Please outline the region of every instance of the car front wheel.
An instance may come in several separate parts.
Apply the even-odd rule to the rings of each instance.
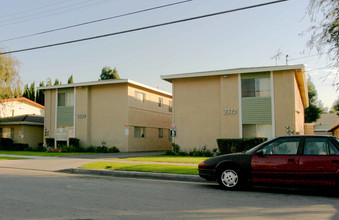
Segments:
[[[241,175],[239,171],[237,169],[229,168],[225,168],[227,169],[223,169],[220,173],[219,171],[218,180],[218,182],[222,187],[226,189],[233,190],[239,189],[242,183]]]

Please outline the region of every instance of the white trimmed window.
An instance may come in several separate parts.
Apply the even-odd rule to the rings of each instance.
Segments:
[[[272,125],[270,124],[243,124],[243,138],[258,137],[265,137],[269,139],[273,138],[272,137]]]
[[[135,91],[135,99],[142,102],[145,102],[145,98],[146,94],[139,91]]]
[[[251,79],[242,79],[241,82],[242,93],[242,97],[269,97],[270,95],[270,78],[255,78]]]
[[[137,138],[145,138],[145,127],[134,127],[134,137]]]

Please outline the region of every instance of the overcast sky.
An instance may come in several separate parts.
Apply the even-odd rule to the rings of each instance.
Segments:
[[[50,77],[53,82],[56,78],[66,83],[68,77],[73,74],[74,82],[97,81],[103,66],[116,67],[121,78],[126,78],[170,92],[171,84],[160,79],[161,75],[228,69],[233,68],[286,65],[285,57],[287,53],[290,59],[289,64],[304,64],[316,87],[319,98],[329,108],[337,97],[337,92],[331,85],[335,76],[334,69],[325,68],[329,63],[325,56],[319,58],[316,51],[311,52],[305,47],[310,34],[300,36],[310,25],[309,19],[306,15],[306,9],[309,0],[289,0],[291,1],[176,24],[67,45],[12,54],[21,62],[20,74],[24,84],[45,81]],[[5,41],[9,39],[76,24],[182,1],[182,0],[23,0],[2,0],[0,11],[0,46],[8,51],[27,48],[122,31],[157,24],[243,7],[268,2],[270,0],[194,0],[168,7],[78,27],[20,39]],[[271,58],[281,51],[281,58],[276,60]]]

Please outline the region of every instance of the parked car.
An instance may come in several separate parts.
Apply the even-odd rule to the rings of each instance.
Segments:
[[[318,136],[282,136],[263,143],[245,152],[223,155],[208,159],[198,165],[200,176],[208,180],[217,180],[220,185],[227,189],[238,189],[244,186],[249,182],[254,183],[293,184],[328,186],[334,186],[338,187],[339,183],[339,139],[332,136]]]

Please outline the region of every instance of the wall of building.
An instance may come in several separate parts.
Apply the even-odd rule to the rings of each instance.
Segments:
[[[220,76],[215,76],[211,77],[192,78],[180,79],[176,79],[172,81],[173,85],[173,97],[174,103],[173,114],[173,122],[176,126],[177,132],[177,137],[173,138],[173,142],[180,145],[182,149],[193,149],[194,147],[199,148],[206,146],[210,149],[216,148],[217,146],[216,139],[221,136],[221,117],[223,117],[222,124],[227,123],[228,118],[223,115],[223,108],[228,106],[228,104],[222,103],[226,106],[221,106],[221,101]],[[226,133],[229,128],[225,126],[222,131]],[[234,103],[230,103],[229,107],[236,107]],[[227,91],[222,91],[230,95],[233,93],[227,93]],[[226,81],[222,84],[228,84]],[[232,124],[235,120],[233,117]]]
[[[92,86],[88,88],[87,127],[88,128],[87,135],[88,137],[86,145],[101,146],[104,141],[108,147],[117,146],[122,152],[127,151],[127,138],[124,133],[126,124],[128,124],[127,117],[128,113],[127,102],[127,84],[114,84],[112,85],[108,85]],[[87,128],[77,127],[76,130],[86,129]],[[82,119],[77,118],[76,121],[80,121]]]
[[[132,85],[129,85],[128,90],[128,128],[129,132],[128,137],[128,151],[150,151],[167,150],[171,149],[171,142],[169,136],[169,129],[171,125],[172,121],[172,112],[170,106],[171,96],[169,96],[159,93],[140,87]],[[145,127],[145,133],[144,137],[136,137],[134,132],[135,127]],[[136,92],[142,93],[145,95],[145,99],[143,101],[136,98]],[[159,129],[162,129],[162,137],[159,137]],[[159,107],[159,98],[162,98],[162,103]]]
[[[8,101],[4,102],[0,102],[0,118],[17,116],[22,115],[27,115],[27,114],[40,116],[44,116],[44,109],[36,106],[33,104],[28,103],[24,101]]]
[[[304,127],[305,129],[305,125],[304,120],[305,122],[304,115],[304,108],[301,97],[297,82],[295,75],[294,76],[294,89],[295,107],[295,134],[303,135],[305,132]]]
[[[22,125],[23,133],[23,143],[25,143],[29,144],[30,147],[36,147],[41,143],[43,143],[43,126],[36,126],[26,125]]]
[[[75,135],[79,140],[80,138],[80,145],[84,147],[88,146],[89,140],[89,125],[88,127],[89,121],[89,116],[90,118],[89,111],[89,106],[90,102],[88,102],[89,94],[89,87],[83,87],[79,88],[78,86],[75,91],[76,96],[75,105],[76,106],[75,111]]]
[[[295,104],[296,104],[294,96],[295,96],[295,79],[293,70],[288,70],[286,71],[277,71],[273,72],[274,96],[275,121],[275,136],[279,136],[286,135],[286,126],[288,126],[295,131],[296,125],[295,111],[296,109]]]
[[[4,136],[2,137],[10,138],[12,139],[14,143],[22,143],[27,144],[31,147],[37,147],[39,143],[43,143],[43,126],[35,125],[1,125],[0,127],[3,131],[7,130],[9,131],[8,136]],[[12,128],[14,132],[13,134],[11,134],[10,129]]]
[[[239,93],[239,77],[238,73],[233,75],[228,75],[227,77],[219,76],[220,82],[220,101],[219,99],[220,106],[218,114],[220,115],[220,123],[221,129],[219,135],[218,133],[218,138],[236,138],[240,137],[239,123],[240,117],[241,111],[240,113],[239,98],[240,94]],[[231,114],[225,114],[224,110],[236,110],[236,113],[232,112],[228,112]],[[216,148],[216,145],[213,146]]]
[[[52,138],[54,137],[54,133],[56,126],[56,94],[57,94],[56,90],[45,90],[45,106],[46,106],[45,110],[44,127],[46,132],[44,133],[46,134],[45,138]]]

